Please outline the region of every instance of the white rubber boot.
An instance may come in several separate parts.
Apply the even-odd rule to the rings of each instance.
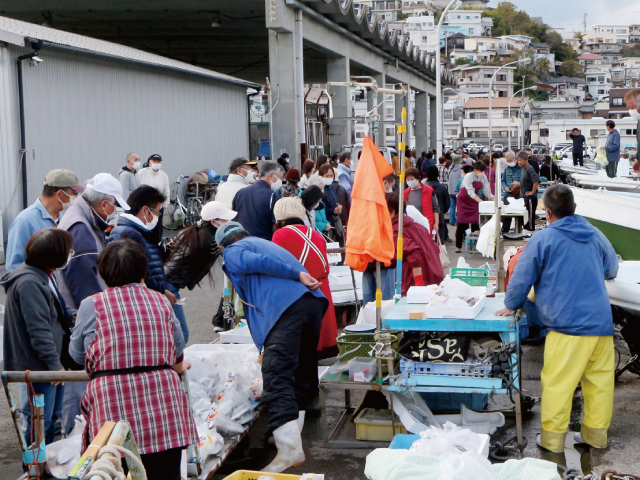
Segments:
[[[300,432],[298,424],[298,420],[293,420],[274,430],[273,434],[278,452],[274,460],[266,467],[261,471],[273,473],[281,473],[288,469],[304,463],[305,459]]]
[[[299,429],[300,432],[304,431],[303,430],[305,418],[306,411],[302,410],[304,411],[299,411],[299,416],[297,422]]]

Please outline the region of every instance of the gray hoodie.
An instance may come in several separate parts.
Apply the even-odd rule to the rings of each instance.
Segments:
[[[462,168],[462,164],[455,164],[451,166],[449,175],[448,190],[450,196],[455,196],[458,182],[463,175]]]
[[[2,277],[0,284],[4,288],[7,295],[4,318],[4,369],[10,371],[22,371],[26,370],[41,371],[57,371],[63,368],[60,359],[62,348],[64,332],[58,316],[48,276],[41,270],[23,263],[16,269]]]
[[[127,200],[132,191],[139,187],[140,185],[137,178],[135,173],[125,166],[121,170],[119,173],[120,181],[122,189],[122,197]]]

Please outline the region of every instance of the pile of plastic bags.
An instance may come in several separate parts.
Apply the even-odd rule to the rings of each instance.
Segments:
[[[224,445],[223,437],[241,434],[245,429],[244,424],[252,420],[255,414],[254,409],[255,401],[260,399],[262,392],[262,379],[257,350],[237,351],[221,349],[206,351],[185,351],[185,360],[191,363],[191,368],[188,373],[190,394],[194,414],[194,418],[200,439],[201,458],[218,453]]]
[[[472,306],[478,301],[473,292],[472,288],[464,282],[458,279],[451,279],[448,275],[436,290],[429,303],[430,306],[460,307],[464,308]]]
[[[45,470],[53,477],[59,479],[66,479],[73,468],[81,458],[81,446],[82,434],[86,422],[81,416],[77,416],[75,420],[75,426],[67,438],[50,444],[46,446],[46,461]]]

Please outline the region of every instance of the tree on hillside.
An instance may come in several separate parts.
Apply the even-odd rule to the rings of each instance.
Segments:
[[[546,58],[544,57],[539,59],[536,63],[536,68],[538,72],[542,75],[548,75],[549,72],[552,67],[551,62]]]
[[[573,48],[564,42],[561,36],[556,32],[548,31],[546,37],[546,43],[552,47],[552,53],[554,53],[558,62],[563,62],[566,60],[577,60],[577,55]]]
[[[569,77],[578,78],[585,78],[584,68],[577,62],[573,60],[564,61],[560,67],[560,73],[565,76]]]
[[[497,8],[490,10],[484,10],[483,15],[493,19],[492,36],[513,35],[519,34],[533,37],[534,42],[544,42],[548,26],[534,22],[525,11],[518,10],[514,4],[510,2],[500,2]]]

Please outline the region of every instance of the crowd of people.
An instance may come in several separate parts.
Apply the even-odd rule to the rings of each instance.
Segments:
[[[34,392],[44,394],[46,442],[52,441],[58,420],[69,434],[79,413],[87,419],[84,441],[87,445],[105,420],[129,420],[147,472],[162,472],[162,478],[179,478],[180,450],[198,439],[178,375],[190,367],[181,356],[189,337],[188,319],[180,302],[180,289],[193,289],[212,274],[212,266],[222,255],[224,272],[235,291],[257,348],[263,351],[264,402],[279,453],[267,471],[280,472],[304,460],[300,434],[307,406],[318,396],[317,360],[337,355],[337,323],[329,285],[328,241],[346,245],[353,185],[351,152],[305,160],[300,170],[289,166],[289,155],[258,164],[241,157],[231,160],[226,180],[218,186],[216,198],[203,206],[200,220],[167,242],[162,239],[163,210],[168,206],[169,182],[159,154],[151,155],[143,167],[138,154],[130,153],[117,179],[108,173],[99,173],[82,185],[72,171],[57,168],[46,175],[42,195],[12,222],[8,236],[6,274],[0,282],[7,292],[4,344],[6,370],[87,370],[92,381],[65,385],[38,383],[31,392],[20,392],[23,408],[30,413]],[[478,230],[480,201],[495,199],[495,164],[500,161],[505,198],[524,198],[534,216],[541,173],[554,176],[553,163],[533,152],[508,153],[489,156],[460,150],[436,158],[432,150],[417,158],[408,150],[404,156],[406,189],[400,192],[400,157],[392,159],[395,172],[382,180],[396,243],[400,224],[404,232],[401,291],[404,296],[410,287],[440,283],[444,277],[438,245],[450,242],[445,216],[457,227],[455,238],[458,251],[468,230]],[[393,264],[382,268],[382,300],[391,300],[395,294],[395,253]],[[371,263],[363,274],[363,304],[375,300],[375,263]],[[222,298],[214,326],[221,331]],[[27,433],[32,434],[29,413]]]

